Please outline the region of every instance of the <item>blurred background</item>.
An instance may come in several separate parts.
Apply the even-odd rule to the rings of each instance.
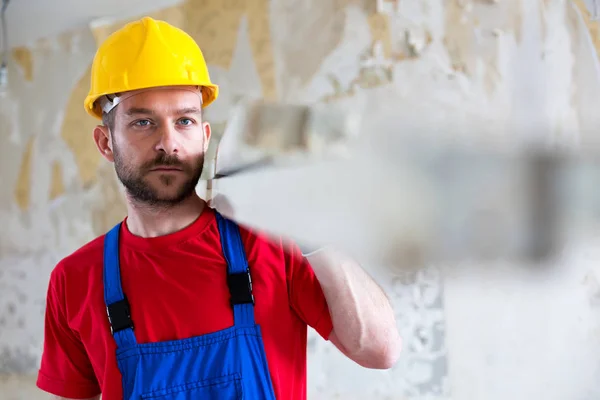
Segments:
[[[423,127],[460,140],[505,138],[510,141],[578,149],[593,141],[600,128],[599,24],[594,19],[594,1],[566,0],[104,0],[11,0],[5,12],[7,73],[0,90],[0,400],[50,398],[34,387],[42,347],[45,298],[49,274],[57,261],[91,239],[104,233],[124,216],[125,208],[113,167],[102,160],[90,136],[96,121],[85,114],[82,103],[88,89],[91,63],[98,44],[126,22],[147,15],[168,21],[196,38],[208,62],[212,80],[220,86],[221,96],[205,113],[215,132],[207,162],[214,156],[215,145],[225,128],[230,108],[242,100],[259,98],[308,104],[329,103],[363,114],[369,120],[415,121]],[[599,400],[600,394],[600,235],[591,235],[566,244],[552,262],[533,266],[500,259],[488,263],[470,262],[399,270],[378,268],[375,277],[392,299],[405,349],[398,364],[389,371],[367,371],[347,360],[333,347],[310,332],[308,385],[310,399],[487,400]]]

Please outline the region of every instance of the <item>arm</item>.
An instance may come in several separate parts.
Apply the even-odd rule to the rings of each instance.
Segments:
[[[306,256],[321,286],[327,302],[333,325],[333,330],[329,339],[340,351],[360,365],[368,368],[385,369],[391,368],[398,359],[401,347],[401,340],[396,324],[394,313],[390,303],[384,292],[357,263],[336,251],[324,248]]]
[[[84,346],[77,334],[71,328],[69,323],[65,290],[66,282],[65,274],[60,266],[52,272],[48,288],[45,313],[44,336],[44,344],[40,368],[36,384],[38,388],[53,395],[52,399],[99,399],[100,390],[90,361]]]

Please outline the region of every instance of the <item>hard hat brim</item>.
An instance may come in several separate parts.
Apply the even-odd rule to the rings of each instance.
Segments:
[[[94,118],[101,120],[103,113],[100,104],[98,104],[97,100],[106,95],[115,95],[117,93],[110,91],[87,96],[84,102],[86,112]],[[219,86],[211,83],[212,84],[207,84],[197,85],[201,88],[202,96],[202,108],[206,108],[217,99],[219,92]],[[162,85],[140,88],[133,88],[129,91],[144,89],[149,89],[161,87],[191,86],[189,82],[179,84],[174,84]],[[120,93],[124,93],[122,90]]]

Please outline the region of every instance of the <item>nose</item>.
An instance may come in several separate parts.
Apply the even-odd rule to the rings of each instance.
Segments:
[[[158,151],[162,151],[169,155],[176,154],[179,152],[180,145],[179,142],[178,133],[174,126],[170,124],[163,124],[159,130],[160,138],[157,144],[156,149]]]

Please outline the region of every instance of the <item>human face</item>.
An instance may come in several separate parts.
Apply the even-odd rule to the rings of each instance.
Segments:
[[[204,156],[210,136],[210,125],[202,120],[200,92],[194,89],[180,88],[162,88],[141,91],[132,95],[126,93],[126,97],[115,109],[114,126],[110,135],[110,146],[117,176],[124,186],[130,199],[137,203],[153,206],[167,207],[176,205],[193,195],[203,169]]]

